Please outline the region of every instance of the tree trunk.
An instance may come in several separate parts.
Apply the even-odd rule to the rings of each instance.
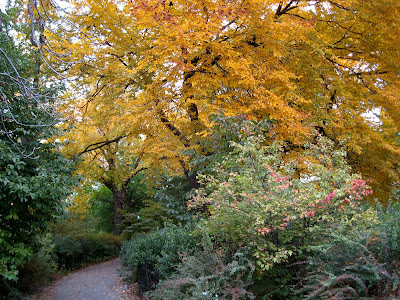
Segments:
[[[115,183],[107,182],[109,183],[105,184],[111,191],[113,195],[114,203],[114,212],[113,231],[113,235],[120,235],[121,233],[121,225],[122,219],[121,210],[123,209],[123,205],[126,199],[127,191],[127,189],[125,185],[120,188],[119,189]]]
[[[193,171],[192,174],[188,175],[185,176],[187,177],[190,189],[197,189],[201,186],[200,185],[197,179],[197,171]]]
[[[114,215],[113,230],[113,234],[116,235],[120,235],[121,233],[121,229],[120,225],[122,220],[122,217],[120,212],[122,208],[122,205],[119,198],[118,200],[118,198],[114,200]]]

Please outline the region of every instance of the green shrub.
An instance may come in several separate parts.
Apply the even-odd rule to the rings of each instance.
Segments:
[[[296,275],[301,267],[300,263],[294,260],[294,256],[288,262],[275,265],[270,269],[266,272],[258,273],[253,279],[254,283],[248,288],[253,292],[257,299],[292,300],[297,300],[298,296],[293,294],[294,288],[295,290],[295,285],[298,281]],[[297,259],[299,258],[295,257]]]
[[[193,213],[188,210],[187,205],[189,198],[190,190],[187,179],[186,177],[170,177],[166,176],[161,183],[161,187],[155,190],[153,200],[147,200],[142,202],[142,207],[138,210],[126,209],[122,210],[122,218],[123,218],[121,226],[122,230],[122,235],[127,239],[132,238],[135,234],[143,232],[148,233],[153,230],[165,227],[172,224],[176,225],[181,224],[186,224],[192,219]]]
[[[255,299],[254,295],[246,289],[252,282],[252,276],[255,269],[254,264],[247,259],[245,253],[239,252],[230,257],[214,250],[209,238],[206,235],[203,240],[203,248],[197,251],[192,255],[183,255],[181,264],[177,267],[177,272],[159,283],[156,289],[148,294],[151,299],[173,300],[200,299]]]
[[[52,238],[55,245],[53,253],[53,257],[56,262],[59,269],[70,270],[75,269],[94,262],[104,261],[104,260],[118,256],[123,238],[113,236],[110,234],[88,234],[88,235],[76,237],[67,235],[56,235]]]
[[[351,233],[348,231],[343,231],[339,233],[332,233],[330,240],[325,244],[314,248],[313,255],[308,262],[307,273],[301,274],[303,279],[300,282],[299,288],[296,293],[303,296],[308,299],[397,299],[400,295],[400,284],[398,276],[398,270],[392,271],[390,265],[386,265],[380,262],[379,254],[381,249],[385,249],[387,242],[385,235],[378,231],[366,229],[360,232],[356,231]]]
[[[168,215],[165,209],[161,203],[153,201],[146,201],[145,206],[137,212],[130,212],[126,210],[121,210],[122,220],[121,226],[122,230],[122,235],[126,240],[130,239],[138,233],[148,233],[154,230],[165,227],[167,223],[168,224],[172,225],[168,218]]]
[[[22,295],[18,289],[15,286],[14,282],[11,281],[4,278],[5,277],[0,277],[0,299],[3,300],[22,300]]]
[[[122,243],[123,238],[115,236],[109,233],[97,233],[94,228],[95,222],[95,218],[90,215],[80,215],[75,213],[67,214],[67,215],[56,223],[52,225],[52,240],[55,246],[53,251],[52,256],[57,265],[58,269],[67,271],[81,267],[88,264],[101,261],[118,256]]]
[[[19,278],[17,283],[17,287],[22,293],[31,292],[35,291],[42,286],[48,283],[52,280],[54,272],[57,271],[53,268],[54,262],[49,260],[41,254],[36,255],[19,269]]]
[[[399,199],[394,199],[385,205],[376,204],[378,212],[378,219],[380,222],[375,228],[384,234],[386,242],[384,246],[385,247],[381,247],[378,255],[382,260],[381,262],[393,268],[397,269],[400,264],[400,206]]]
[[[17,287],[20,291],[25,292],[32,292],[36,290],[45,284],[51,281],[56,270],[56,265],[52,257],[52,253],[54,249],[54,244],[52,240],[51,234],[48,234],[44,236],[39,236],[37,239],[38,249],[27,263],[19,269],[19,278],[17,282]]]
[[[179,262],[179,255],[185,253],[192,253],[196,247],[196,240],[191,234],[190,229],[182,227],[174,226],[156,230],[148,234],[139,234],[129,241],[123,244],[120,256],[122,264],[128,273],[127,277],[131,280],[138,280],[140,293],[150,290],[158,283],[159,279],[167,278],[171,274],[175,272],[176,266]]]

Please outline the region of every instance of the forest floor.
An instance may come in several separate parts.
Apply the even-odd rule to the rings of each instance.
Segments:
[[[120,259],[115,259],[110,261],[90,266],[70,273],[66,276],[54,282],[50,285],[42,289],[39,293],[27,297],[28,300],[64,300],[68,299],[79,300],[129,300],[140,299],[132,293],[133,288],[126,285],[121,279],[117,270],[121,268]]]

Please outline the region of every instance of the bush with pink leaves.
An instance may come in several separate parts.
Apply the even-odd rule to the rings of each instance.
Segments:
[[[200,176],[203,185],[188,204],[193,209],[207,207],[206,216],[200,215],[200,227],[205,230],[225,247],[234,250],[243,245],[250,247],[252,255],[260,271],[267,271],[277,264],[287,262],[291,257],[302,253],[311,246],[319,244],[328,233],[338,226],[354,227],[370,222],[374,216],[360,208],[360,202],[373,192],[359,174],[353,174],[345,159],[346,153],[343,149],[335,149],[333,142],[325,138],[319,138],[315,144],[306,144],[304,154],[294,160],[288,159],[282,144],[277,142],[265,146],[262,139],[253,134],[237,143],[232,142],[233,151],[214,164],[212,174]]]

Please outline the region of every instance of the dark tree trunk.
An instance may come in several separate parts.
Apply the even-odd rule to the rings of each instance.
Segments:
[[[114,203],[114,212],[113,231],[113,235],[120,235],[121,233],[121,226],[122,218],[121,211],[123,208],[123,204],[125,203],[127,194],[127,188],[125,185],[119,188],[118,187],[115,183],[113,183],[109,182],[105,184],[111,191],[113,195]]]
[[[114,215],[113,230],[113,234],[116,235],[120,235],[121,233],[121,229],[120,225],[122,220],[122,217],[120,212],[122,208],[122,205],[120,201],[119,200],[121,199],[115,199],[114,204]]]
[[[125,187],[123,187],[119,190],[113,191],[114,201],[114,213],[113,234],[116,235],[120,235],[121,233],[121,224],[122,218],[121,211],[123,208],[123,204],[125,200],[126,196],[126,191]]]
[[[199,182],[197,180],[197,171],[193,171],[191,175],[187,175],[186,177],[187,177],[190,189],[198,189],[200,186]]]

